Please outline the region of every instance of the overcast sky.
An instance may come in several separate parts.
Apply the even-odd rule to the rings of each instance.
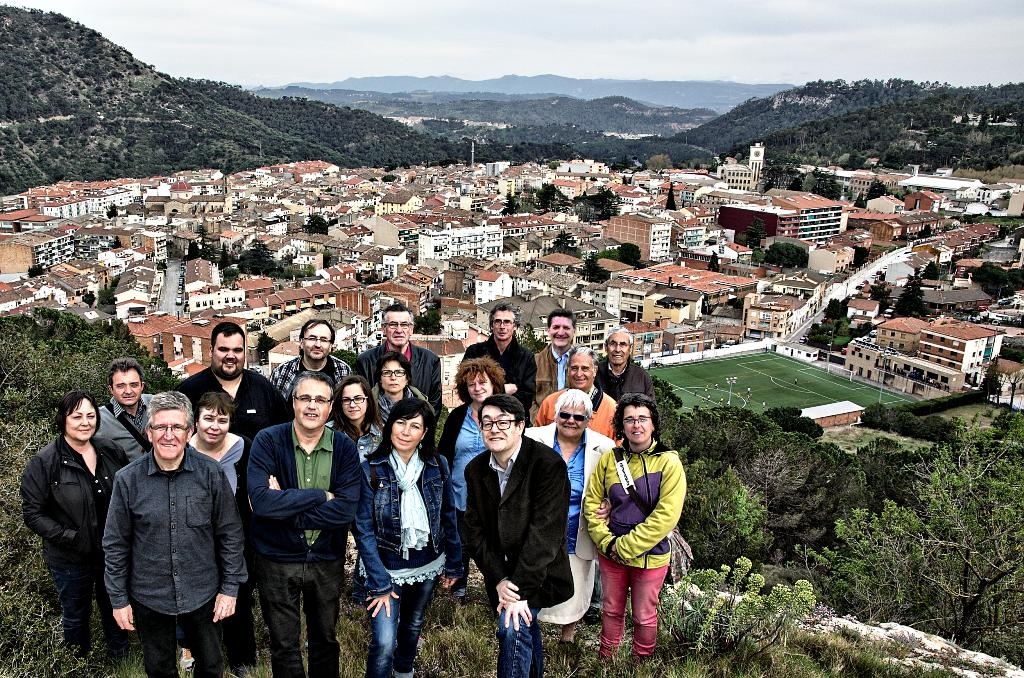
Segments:
[[[476,80],[509,74],[532,75],[549,73],[571,77],[670,80],[724,80],[752,83],[801,83],[817,79],[903,78],[965,85],[1024,81],[1024,4],[1019,0],[988,0],[982,3],[959,0],[863,0],[843,3],[833,0],[515,0],[505,3],[474,0],[180,0],[158,3],[135,0],[25,0],[9,4],[57,11],[97,31],[161,71],[174,76],[201,77],[244,85],[279,85],[294,82],[331,82],[354,76],[407,75],[448,75]]]

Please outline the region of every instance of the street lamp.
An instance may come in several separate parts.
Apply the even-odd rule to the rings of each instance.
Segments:
[[[731,405],[732,390],[738,378],[732,375],[731,377],[726,377],[726,380],[729,385],[729,392],[727,405]]]
[[[831,325],[831,331],[830,336],[829,349],[826,358],[826,373],[830,373],[830,367],[832,351],[833,351],[835,331],[836,327],[836,321],[833,321]]]

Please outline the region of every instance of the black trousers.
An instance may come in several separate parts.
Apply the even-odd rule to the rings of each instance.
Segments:
[[[304,678],[300,639],[301,627],[300,608],[305,616],[309,676],[316,678],[336,678],[339,674],[339,645],[336,636],[340,607],[340,588],[344,574],[344,560],[295,563],[279,563],[257,554],[255,564],[261,608],[269,633],[273,678]]]
[[[219,627],[212,622],[215,597],[196,610],[185,614],[171,615],[159,613],[134,600],[129,600],[134,614],[135,625],[142,645],[145,671],[149,678],[178,678],[176,626],[181,628],[195,660],[192,673],[195,678],[221,678],[223,671],[223,660],[220,643],[221,639]]]

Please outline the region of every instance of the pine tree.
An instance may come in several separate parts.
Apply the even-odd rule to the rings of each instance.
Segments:
[[[712,254],[708,264],[708,270],[712,272],[720,272],[720,265],[719,258],[717,252],[712,252]]]
[[[666,210],[670,210],[675,211],[677,208],[675,200],[674,191],[674,186],[670,182],[670,186],[666,202]]]
[[[922,278],[917,273],[909,278],[902,292],[894,306],[896,312],[902,316],[907,316],[922,317],[928,315],[928,310],[925,304],[922,286]]]

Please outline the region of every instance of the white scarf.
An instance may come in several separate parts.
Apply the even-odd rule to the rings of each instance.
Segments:
[[[402,558],[407,559],[410,550],[424,548],[428,543],[430,526],[424,502],[417,484],[423,470],[424,464],[418,452],[414,453],[407,465],[393,449],[390,459],[390,463],[396,474],[401,495],[400,504],[400,520],[402,539]]]

